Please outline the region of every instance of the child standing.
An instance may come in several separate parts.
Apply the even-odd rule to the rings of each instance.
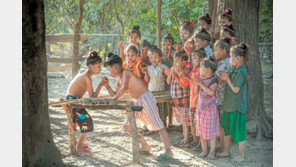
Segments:
[[[224,131],[225,137],[225,147],[223,152],[217,154],[217,157],[230,157],[230,147],[231,137],[235,139],[235,143],[238,143],[238,155],[232,159],[237,162],[240,162],[244,160],[244,153],[246,137],[247,136],[246,129],[246,119],[247,97],[247,71],[244,64],[249,61],[249,46],[242,42],[241,44],[231,47],[230,52],[231,57],[230,62],[234,70],[230,74],[230,76],[228,72],[220,72],[221,78],[227,82],[225,89],[225,94],[224,98],[223,107],[222,126]]]
[[[200,27],[204,27],[208,32],[211,25],[212,20],[208,13],[206,13],[202,15],[198,18],[198,23]]]
[[[115,100],[119,99],[127,90],[135,100],[135,105],[143,106],[143,111],[135,113],[136,121],[142,123],[151,131],[158,131],[164,143],[165,149],[165,153],[158,156],[159,160],[165,159],[169,159],[173,154],[170,145],[168,134],[160,118],[158,113],[158,109],[156,105],[156,100],[152,93],[148,89],[145,83],[138,77],[128,70],[124,70],[122,67],[122,60],[119,56],[108,53],[108,60],[103,64],[107,69],[112,77],[120,77],[117,81],[117,86],[116,91],[113,91],[108,82],[105,85],[105,86],[110,94]],[[139,131],[138,133],[140,136],[140,143],[142,146],[141,152],[150,152],[151,148],[143,137],[143,136]],[[124,127],[127,132],[131,134],[129,122],[126,119]]]
[[[193,70],[191,71],[189,75],[190,91],[190,118],[189,116],[190,122],[191,131],[194,140],[189,144],[193,146],[194,146],[194,150],[198,150],[200,147],[198,139],[196,135],[196,119],[195,119],[197,103],[198,103],[199,87],[195,82],[195,78],[196,76],[200,77],[200,63],[206,56],[206,54],[203,48],[199,48],[201,49],[194,50],[192,54],[192,60]]]
[[[192,22],[184,21],[180,28],[180,37],[182,41],[183,46],[187,40],[193,35],[194,29],[194,23]]]
[[[161,63],[161,58],[162,54],[161,50],[156,47],[157,46],[152,46],[148,53],[151,63],[146,70],[142,69],[145,74],[145,80],[148,84],[148,88],[150,92],[159,91],[165,91],[166,87],[166,76],[169,72],[169,68],[165,65]],[[166,117],[169,116],[169,112],[171,111],[171,106],[170,102],[165,102],[167,103],[157,103],[158,108],[160,117],[166,126]]]
[[[216,41],[215,46],[214,44],[215,57],[218,62],[216,73],[215,73],[218,79],[218,84],[216,92],[216,103],[219,114],[220,124],[223,111],[222,107],[224,96],[224,91],[225,85],[221,78],[219,74],[219,71],[228,71],[230,72],[232,68],[230,62],[230,58],[228,58],[228,55],[230,51],[230,46],[231,46],[230,42],[230,38],[223,38],[225,39],[220,39]],[[223,151],[224,145],[224,140],[223,129],[221,126],[220,144],[219,148],[216,151],[218,152]]]
[[[189,141],[189,126],[190,126],[188,118],[189,118],[189,82],[184,76],[186,72],[185,69],[186,63],[188,59],[188,58],[184,50],[179,52],[174,55],[174,66],[171,68],[170,73],[167,79],[168,84],[171,84],[170,91],[172,99],[172,109],[176,119],[178,123],[181,123],[183,128],[183,132],[184,138],[180,143],[180,147],[184,147]]]
[[[203,79],[201,80],[197,75],[196,82],[200,87],[198,102],[197,106],[196,123],[196,136],[200,136],[202,145],[202,153],[199,155],[203,158],[207,156],[208,159],[215,159],[215,153],[216,137],[220,135],[220,125],[218,113],[216,106],[216,97],[215,95],[218,82],[217,77],[213,76],[217,66],[215,59],[212,57],[207,57],[202,61],[200,67],[200,74]],[[210,149],[208,157],[207,155],[208,153],[207,144],[208,139],[210,142]]]
[[[211,40],[211,36],[207,30],[204,28],[202,27],[198,29],[198,30],[194,35],[194,42],[196,49],[203,48],[204,48],[208,57],[211,56],[213,56],[213,53],[209,43]]]
[[[137,26],[133,26],[132,30],[130,32],[128,37],[130,42],[130,44],[134,45],[135,47],[136,45],[137,50],[139,55],[141,55],[140,50],[140,45],[139,41],[141,38],[141,33],[139,29],[141,27]],[[126,58],[126,53],[124,52],[125,50],[125,46],[121,40],[118,45],[121,51],[121,57],[123,61],[124,63]]]
[[[138,69],[137,67],[138,63],[138,59],[139,57],[137,48],[133,45],[129,45],[127,48],[127,61],[123,64],[123,68],[131,71],[136,75],[138,74]]]
[[[152,65],[151,64],[148,54],[148,50],[150,49],[151,45],[148,41],[144,40],[141,46],[141,56],[138,62],[137,67],[137,73],[138,77],[140,77],[144,82],[148,84],[145,80],[144,78],[145,74],[142,72],[142,68],[147,69],[148,65]]]
[[[173,61],[172,54],[174,53],[174,49],[173,47],[174,43],[174,39],[172,35],[170,34],[168,34],[164,36],[162,42],[162,47],[164,55],[164,57],[162,61],[164,65],[165,65],[169,68],[171,68],[173,65]]]
[[[226,37],[231,39],[231,45],[233,46],[237,44],[237,42],[234,28],[232,24],[228,25],[223,25],[220,30],[220,38],[223,39],[221,38],[226,38]]]
[[[83,97],[83,96],[87,91],[88,93],[90,98],[94,98],[98,97],[99,91],[100,93],[101,87],[106,83],[103,79],[98,86],[94,92],[92,82],[91,76],[95,74],[99,74],[101,72],[102,60],[99,56],[98,52],[94,51],[87,56],[86,61],[87,70],[81,73],[78,73],[71,82],[68,88],[67,93],[66,100],[73,99],[77,99]],[[93,131],[93,125],[94,127],[93,121],[91,117],[88,113],[85,108],[73,108],[72,113],[73,116],[74,130],[76,129],[76,124],[77,122],[81,130],[81,134],[79,139],[77,143],[76,149],[78,153],[85,152],[90,153],[89,148],[88,150],[88,145],[83,143],[88,133],[89,132]]]

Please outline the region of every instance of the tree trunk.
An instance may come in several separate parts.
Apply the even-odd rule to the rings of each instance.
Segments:
[[[208,0],[209,12],[208,12],[211,18],[212,18],[212,22],[211,24],[210,31],[213,35],[215,31],[216,32],[218,31],[216,30],[215,29],[215,25],[219,23],[215,23],[218,22],[217,7],[217,0]]]
[[[247,121],[249,121],[256,124],[257,128],[257,139],[261,140],[263,136],[268,138],[272,138],[273,134],[273,121],[271,117],[267,115],[264,109],[263,83],[262,72],[259,50],[258,42],[259,36],[259,0],[246,0],[242,1],[232,0],[217,0],[217,11],[216,16],[220,15],[226,8],[231,8],[233,12],[233,23],[237,36],[239,43],[244,42],[248,44],[251,48],[252,54],[250,57],[250,61],[247,66],[248,76],[248,80],[247,84],[248,88],[247,93],[248,94],[247,101]],[[218,29],[218,23],[214,26]]]
[[[60,153],[54,143],[50,128],[48,108],[47,81],[47,66],[45,42],[45,33],[44,10],[43,0],[30,0],[26,1],[23,1],[22,10],[22,111],[22,166],[63,166]]]
[[[76,22],[74,27],[75,27],[73,43],[73,59],[72,74],[72,78],[74,78],[78,72],[80,66],[78,62],[79,48],[79,39],[80,35],[79,34],[81,29],[81,25],[83,13],[83,0],[78,0],[79,6],[79,13],[78,17],[77,22]]]
[[[160,48],[161,48],[161,12],[162,0],[158,0],[157,3],[157,47]]]

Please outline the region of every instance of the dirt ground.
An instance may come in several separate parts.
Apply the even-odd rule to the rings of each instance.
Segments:
[[[197,156],[200,152],[194,151],[190,148],[180,148],[172,146],[174,154],[174,159],[164,162],[159,162],[154,159],[165,150],[158,133],[153,132],[143,131],[144,136],[147,141],[152,147],[152,155],[140,155],[140,164],[132,164],[132,148],[130,135],[123,131],[124,112],[120,110],[88,110],[94,121],[94,132],[88,134],[86,142],[89,144],[93,155],[70,155],[67,128],[67,120],[65,112],[60,107],[56,108],[50,107],[49,111],[50,117],[50,121],[53,137],[57,147],[61,151],[63,162],[69,166],[155,166],[207,166],[230,167],[236,166],[261,167],[269,167],[273,165],[273,141],[269,139],[261,141],[256,141],[254,134],[248,134],[247,138],[245,154],[245,161],[239,164],[231,161],[230,158],[210,160],[202,159]],[[61,72],[57,73],[48,73],[48,92],[49,102],[56,101],[60,98],[65,96],[68,85],[71,79],[71,72]],[[263,59],[262,65],[264,82],[264,100],[266,112],[272,117],[272,69],[272,63],[269,63],[267,59]],[[174,145],[182,140],[182,132],[176,128],[169,128],[168,131],[171,143]],[[104,68],[101,74],[93,77],[94,87],[96,87],[102,76],[109,76]],[[231,148],[231,155],[237,154],[237,144],[233,144]],[[104,87],[99,95],[107,95],[107,91]],[[109,78],[112,86],[114,89],[115,79]],[[76,133],[76,140],[79,136],[79,127]],[[174,119],[174,124],[177,125]]]

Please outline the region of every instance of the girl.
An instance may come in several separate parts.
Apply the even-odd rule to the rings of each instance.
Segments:
[[[138,61],[138,57],[139,57],[137,48],[133,45],[129,45],[126,50],[127,50],[127,60],[123,65],[123,69],[126,69],[132,71],[134,74],[138,76],[138,67],[137,69]]]
[[[220,30],[220,38],[225,38],[227,37],[231,39],[231,44],[232,46],[237,44],[237,42],[234,28],[232,24],[228,25],[223,25]]]
[[[219,118],[221,123],[222,112],[223,113],[222,107],[224,96],[224,90],[225,86],[224,85],[224,81],[223,83],[219,74],[219,71],[228,71],[230,72],[232,68],[231,69],[230,58],[228,58],[228,57],[230,50],[230,46],[231,46],[230,42],[230,38],[223,38],[225,39],[221,39],[217,40],[214,46],[215,57],[218,62],[216,73],[215,73],[218,78],[218,84],[216,92],[216,103],[219,114]],[[224,140],[223,129],[221,126],[220,144],[219,148],[216,151],[218,152],[223,151],[224,145]]]
[[[128,37],[131,44],[135,46],[136,46],[137,50],[138,50],[138,54],[141,55],[140,52],[140,45],[139,41],[141,38],[141,33],[139,29],[139,26],[133,26],[133,28],[130,32]],[[119,47],[121,51],[121,57],[123,61],[124,62],[125,62],[126,54],[124,51],[125,51],[125,46],[122,41],[120,41],[118,47],[119,45]]]
[[[177,121],[177,122],[182,124],[183,130],[184,140],[181,141],[179,145],[180,147],[184,147],[188,142],[189,138],[189,131],[188,133],[189,127],[189,119],[188,121],[189,115],[189,81],[184,77],[185,71],[185,66],[188,59],[188,58],[184,50],[175,54],[174,59],[174,65],[171,69],[169,75],[167,79],[168,84],[171,84],[170,91],[172,99],[172,106],[173,112]]]
[[[201,29],[200,27],[196,33],[195,32],[194,38],[194,42],[195,46],[197,49],[202,48],[204,48],[208,57],[211,56],[213,56],[213,53],[211,48],[209,44],[209,43],[211,40],[211,36],[207,30],[205,28],[201,27]]]
[[[216,137],[220,135],[220,125],[218,113],[216,106],[216,89],[218,82],[217,77],[213,76],[217,66],[215,59],[212,57],[207,57],[201,62],[200,67],[200,76],[205,79],[201,80],[197,75],[196,78],[196,82],[200,87],[199,95],[198,100],[196,118],[196,136],[200,136],[202,145],[202,152],[200,155],[203,159],[206,155],[208,159],[215,159],[215,151]],[[207,140],[210,140],[210,151],[208,156],[207,156],[208,152],[207,147]]]
[[[173,45],[174,43],[174,39],[172,35],[170,34],[168,34],[164,36],[162,42],[162,46],[164,57],[162,61],[164,65],[165,64],[168,68],[171,68],[173,64],[173,61],[172,54],[174,51]]]
[[[233,68],[233,70],[230,74],[224,70],[219,72],[222,79],[226,81],[224,100],[223,105],[222,126],[224,131],[225,137],[224,144],[225,148],[223,152],[217,154],[217,157],[230,157],[230,147],[231,137],[235,139],[235,143],[238,143],[238,155],[232,159],[237,162],[240,162],[244,160],[244,153],[246,137],[247,136],[246,129],[246,118],[247,96],[247,71],[244,64],[249,62],[249,46],[242,42],[241,44],[233,46],[230,50],[230,62]]]
[[[152,92],[157,91],[164,91],[166,88],[166,74],[169,74],[169,68],[165,65],[161,63],[162,51],[155,46],[152,46],[148,53],[151,62],[151,66],[150,64],[147,69],[143,68],[143,72],[145,75],[145,80],[147,84],[148,82],[148,90]],[[168,103],[157,103],[158,108],[160,117],[164,123],[165,127],[166,125],[166,117],[169,116],[170,110],[171,112],[171,107],[170,102],[166,102]]]
[[[182,41],[183,46],[187,40],[193,35],[194,29],[194,24],[195,23],[191,22],[184,21],[180,28],[180,37]]]
[[[223,13],[218,16],[219,27],[219,31],[214,34],[213,37],[212,43],[215,43],[215,39],[216,40],[220,39],[220,31],[223,25],[228,25],[232,24],[232,11],[229,7],[228,9],[226,9]]]
[[[193,70],[191,71],[189,75],[190,91],[190,118],[189,116],[190,122],[191,132],[193,136],[193,141],[188,145],[186,146],[194,146],[194,150],[198,150],[200,147],[198,139],[196,135],[196,127],[195,129],[196,124],[195,119],[197,103],[198,101],[199,87],[194,81],[196,76],[200,76],[200,63],[206,56],[206,54],[203,48],[199,48],[201,49],[194,50],[192,54],[192,60]]]
[[[211,25],[212,20],[208,13],[206,13],[202,15],[198,18],[198,23],[200,27],[204,27],[205,29],[209,31],[209,29]]]
[[[146,82],[144,78],[145,74],[142,72],[142,68],[147,68],[148,65],[151,65],[151,63],[148,56],[148,50],[150,49],[151,45],[148,41],[144,40],[141,46],[141,54],[142,54],[139,60],[137,65],[137,69],[138,77],[139,77],[145,82]],[[147,82],[146,84],[148,84]]]

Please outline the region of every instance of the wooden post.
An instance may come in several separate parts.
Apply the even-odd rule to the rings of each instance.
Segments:
[[[73,108],[68,105],[63,105],[63,108],[66,113],[67,117],[68,129],[69,141],[70,147],[69,145],[70,151],[71,154],[75,154],[77,153],[76,148],[76,142],[77,144],[75,137],[75,133],[73,127],[72,111],[71,113],[72,109]]]
[[[138,153],[139,147],[139,143],[138,132],[136,124],[135,114],[131,107],[129,107],[127,111],[128,119],[130,124],[131,130],[132,144],[132,148],[133,162],[135,163],[139,162],[139,151]],[[133,105],[132,102],[131,105]]]
[[[162,0],[158,0],[157,3],[157,47],[160,48],[161,48],[161,12]]]

